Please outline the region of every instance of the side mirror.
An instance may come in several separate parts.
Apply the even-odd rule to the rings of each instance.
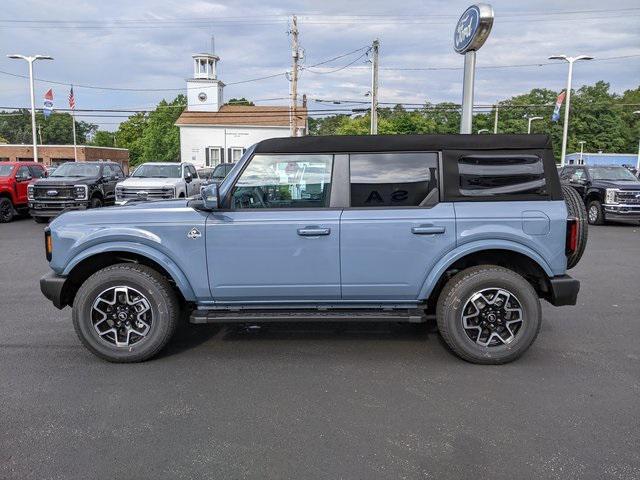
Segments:
[[[191,183],[193,179],[193,178],[190,172],[187,172],[184,178],[186,183]]]
[[[16,181],[21,182],[28,181],[32,179],[33,178],[29,175],[19,175],[21,176],[16,175]]]
[[[206,186],[202,188],[201,193],[202,199],[204,206],[207,210],[215,210],[218,208],[219,200],[219,193],[217,184],[213,183]]]

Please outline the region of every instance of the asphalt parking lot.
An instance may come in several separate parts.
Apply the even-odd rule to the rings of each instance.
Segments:
[[[558,308],[545,304],[541,335],[523,358],[509,365],[493,367],[467,364],[448,352],[431,325],[278,325],[254,331],[232,327],[203,326],[182,328],[161,357],[143,364],[117,365],[101,361],[82,347],[73,330],[70,310],[57,311],[39,292],[38,278],[49,270],[43,254],[42,225],[25,218],[0,228],[0,479],[175,478],[367,478],[476,478],[639,479],[640,475],[640,231],[639,225],[592,226],[585,258],[571,273],[583,282],[578,306]]]

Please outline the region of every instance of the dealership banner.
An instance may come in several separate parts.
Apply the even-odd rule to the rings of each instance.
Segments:
[[[53,102],[54,98],[52,89],[50,89],[45,93],[44,98],[44,104],[43,113],[45,118],[49,118],[47,117],[53,112],[54,104]]]
[[[551,118],[553,122],[557,122],[559,120],[560,116],[560,109],[565,98],[566,93],[567,92],[563,91],[557,97],[553,113]]]

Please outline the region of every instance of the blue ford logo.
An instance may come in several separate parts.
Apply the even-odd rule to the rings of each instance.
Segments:
[[[56,190],[47,190],[46,195],[51,197],[56,196],[58,195],[58,191]]]
[[[464,12],[460,18],[455,28],[454,37],[454,48],[457,53],[464,53],[471,44],[475,37],[478,29],[480,17],[480,12],[477,6],[473,5]]]

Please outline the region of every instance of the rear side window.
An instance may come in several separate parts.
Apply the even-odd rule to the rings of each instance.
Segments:
[[[462,157],[458,160],[459,182],[459,191],[462,196],[471,197],[501,197],[518,196],[530,194],[537,195],[546,194],[546,183],[542,159],[535,155],[474,155]]]
[[[350,155],[350,177],[351,207],[411,207],[432,205],[438,202],[438,154],[433,152],[408,152],[406,153],[386,153],[354,154]]]

